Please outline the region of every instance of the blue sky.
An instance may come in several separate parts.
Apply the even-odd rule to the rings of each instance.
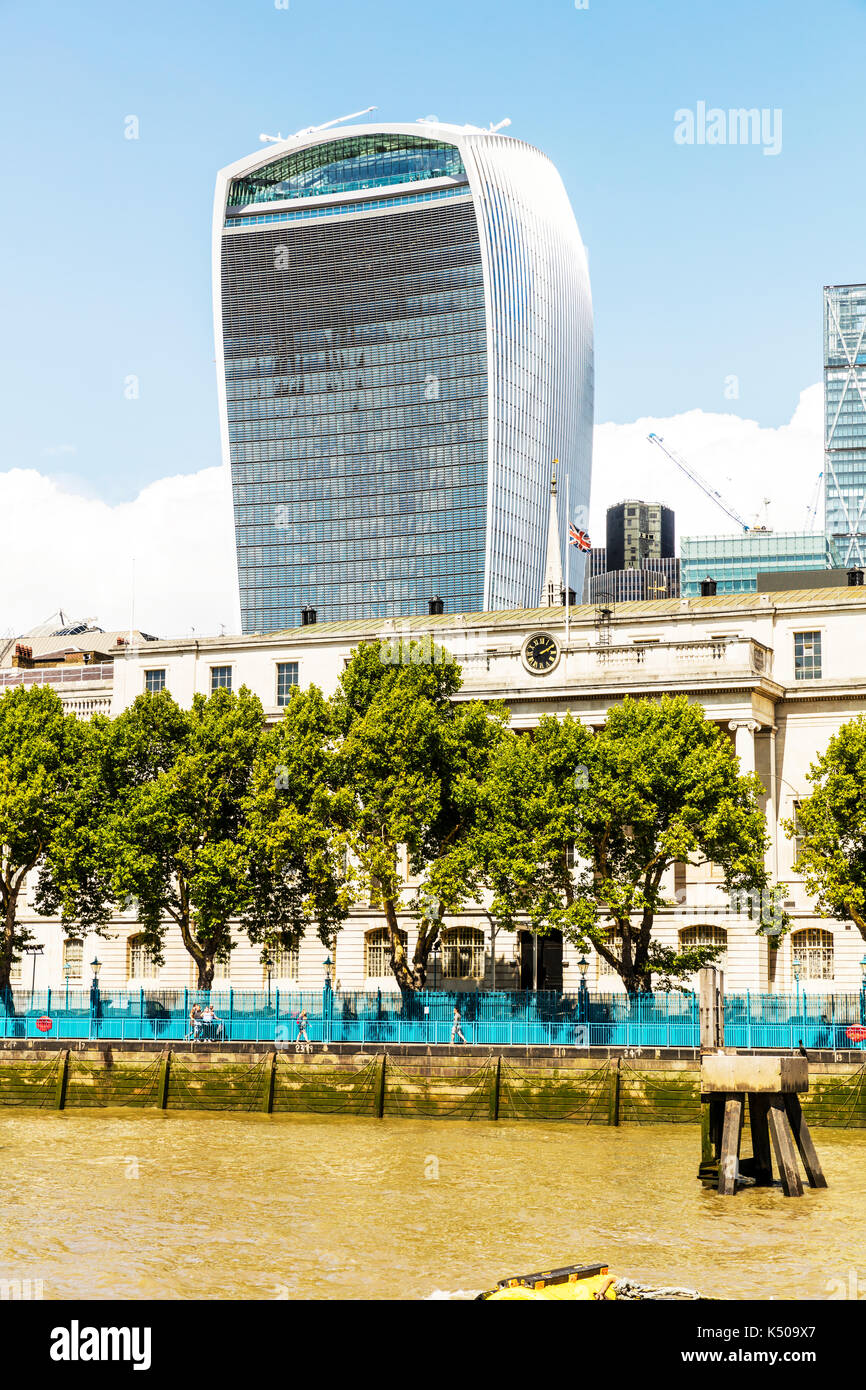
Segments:
[[[125,502],[150,481],[211,466],[219,460],[210,294],[210,224],[215,171],[258,146],[259,131],[287,133],[375,103],[382,120],[438,118],[484,125],[510,116],[510,133],[543,147],[563,174],[589,252],[596,320],[597,420],[617,423],[693,410],[734,412],[770,427],[790,421],[801,390],[819,380],[822,284],[866,279],[863,83],[866,6],[861,0],[786,1],[594,0],[579,11],[572,0],[427,0],[290,0],[286,10],[267,0],[186,0],[41,6],[6,1],[1,10],[0,117],[6,134],[4,215],[2,224],[4,428],[0,470],[30,467],[110,503]],[[782,150],[774,157],[753,146],[677,145],[673,113],[706,105],[782,109]],[[140,122],[140,139],[124,139],[124,120],[134,114]],[[138,377],[139,399],[125,399],[124,380]],[[740,396],[724,394],[735,375]]]

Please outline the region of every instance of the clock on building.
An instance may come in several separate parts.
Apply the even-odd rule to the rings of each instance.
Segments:
[[[544,632],[533,633],[525,642],[522,651],[522,657],[525,667],[534,674],[544,674],[553,670],[559,661],[560,651],[557,641],[548,633]]]

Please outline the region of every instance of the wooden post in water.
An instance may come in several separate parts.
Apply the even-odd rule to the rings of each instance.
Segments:
[[[700,1048],[702,1053],[706,1051],[714,1052],[724,1048],[724,979],[723,972],[715,966],[705,966],[699,972],[699,996]]]
[[[699,1177],[712,1177],[711,1156],[718,1159],[718,1192],[732,1196],[741,1177],[751,1177],[757,1185],[770,1185],[773,1179],[771,1144],[785,1196],[803,1196],[803,1186],[797,1162],[798,1149],[811,1186],[827,1186],[799,1101],[799,1094],[808,1090],[808,1062],[803,1056],[744,1056],[716,1052],[701,1056],[701,1097],[706,1118],[702,1119],[702,1155]],[[752,1157],[740,1161],[740,1145],[746,1095],[749,1100],[750,1123],[752,1134]],[[713,1112],[723,1105],[724,1117],[721,1133],[717,1140]]]
[[[61,1050],[55,1092],[55,1109],[62,1110],[65,1106],[67,1087],[70,1049]]]
[[[490,1119],[497,1122],[499,1118],[501,1075],[502,1058],[500,1054],[495,1060],[495,1064],[493,1070],[490,1103]]]
[[[275,1087],[275,1072],[277,1056],[275,1049],[266,1061],[265,1066],[261,1108],[263,1113],[272,1113]]]
[[[376,1082],[376,1087],[374,1100],[375,1112],[376,1117],[381,1119],[384,1115],[386,1068],[386,1054],[383,1053],[380,1060]]]
[[[611,1066],[611,1082],[608,1101],[608,1125],[613,1126],[619,1126],[620,1118],[621,1059],[619,1056]]]
[[[168,1090],[170,1069],[171,1052],[168,1049],[163,1055],[161,1061],[158,1080],[157,1099],[156,1104],[158,1109],[167,1109]]]

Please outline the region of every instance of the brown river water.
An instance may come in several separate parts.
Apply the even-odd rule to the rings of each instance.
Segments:
[[[468,1297],[505,1275],[585,1260],[607,1260],[613,1273],[656,1284],[683,1284],[719,1297],[824,1298],[856,1279],[866,1292],[866,1131],[817,1130],[814,1134],[830,1186],[792,1201],[777,1189],[745,1189],[732,1198],[721,1197],[696,1181],[700,1139],[697,1124],[620,1127],[387,1119],[383,1121],[306,1116],[102,1110],[88,1113],[0,1113],[0,1279],[42,1279],[45,1299],[227,1299]]]

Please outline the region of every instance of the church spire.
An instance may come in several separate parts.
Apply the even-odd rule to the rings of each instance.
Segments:
[[[550,493],[550,504],[545,574],[540,603],[542,607],[562,606],[564,591],[563,587],[562,554],[558,520],[556,470],[559,460],[553,460],[554,465]]]

